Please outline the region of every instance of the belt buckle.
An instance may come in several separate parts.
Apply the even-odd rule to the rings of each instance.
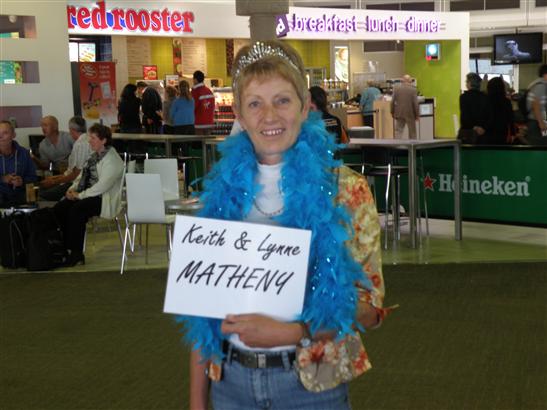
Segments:
[[[266,368],[267,366],[266,354],[260,353],[256,355],[257,357],[257,367],[260,368]]]

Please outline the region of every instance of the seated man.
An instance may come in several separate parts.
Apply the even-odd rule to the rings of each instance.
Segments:
[[[39,158],[33,155],[32,157],[37,167],[43,170],[49,169],[51,163],[53,172],[59,173],[65,169],[67,165],[67,161],[72,149],[74,142],[67,131],[59,131],[58,120],[53,116],[45,116],[41,121],[41,125],[42,131],[45,137],[39,144]]]
[[[1,162],[0,175],[0,207],[8,207],[20,205],[26,202],[25,189],[25,183],[37,181],[36,171],[28,150],[20,146],[14,139],[16,135],[12,124],[8,121],[0,121],[0,156]]]
[[[40,197],[45,200],[52,201],[57,201],[61,199],[76,178],[80,173],[92,152],[91,148],[89,144],[85,119],[79,116],[75,116],[69,120],[69,133],[74,141],[73,147],[68,159],[68,167],[64,174],[54,176],[50,176],[44,179],[41,183]]]

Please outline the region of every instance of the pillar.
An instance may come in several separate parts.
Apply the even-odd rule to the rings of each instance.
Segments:
[[[283,0],[267,1],[261,0],[236,0],[236,14],[240,16],[249,16],[250,33],[251,41],[263,41],[276,39],[276,15],[285,14],[289,13],[289,0]]]

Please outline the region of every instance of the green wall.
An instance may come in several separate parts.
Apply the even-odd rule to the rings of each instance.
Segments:
[[[303,60],[305,67],[325,67],[327,70],[327,78],[330,78],[330,50],[329,41],[325,40],[286,40],[288,44],[297,50]]]
[[[437,138],[455,138],[456,133],[454,127],[453,115],[455,114],[459,117],[460,80],[461,76],[460,63],[461,54],[460,41],[453,40],[440,41],[441,47],[441,59],[437,61],[426,61],[425,56],[425,45],[431,41],[405,41],[404,56],[404,62],[406,73],[417,79],[418,90],[424,97],[436,97],[435,132]]]
[[[330,56],[329,41],[293,40],[287,40],[289,44],[295,48],[301,56],[306,67],[327,67],[327,78],[329,75],[329,62]],[[207,72],[205,73],[207,78],[223,78],[225,86],[231,86],[231,78],[226,71],[226,43],[225,39],[206,39],[207,65]],[[174,74],[174,70],[172,60],[172,39],[163,37],[150,37],[151,45],[152,62],[158,66],[158,78],[163,79],[166,74]],[[133,82],[141,78],[130,78],[129,80]]]

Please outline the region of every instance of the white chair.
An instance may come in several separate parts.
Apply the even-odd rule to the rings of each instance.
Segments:
[[[123,274],[126,257],[127,243],[134,243],[134,238],[131,240],[131,228],[138,224],[146,224],[146,252],[145,263],[148,263],[148,224],[158,224],[165,225],[166,229],[167,247],[167,254],[169,259],[171,248],[171,227],[174,223],[175,219],[175,215],[166,215],[160,174],[126,174],[127,222],[124,238],[120,273]]]
[[[164,158],[160,159],[146,159],[144,162],[144,174],[158,174],[160,175],[163,192],[163,197],[165,201],[179,199],[179,186],[177,168],[177,160],[174,158]]]

